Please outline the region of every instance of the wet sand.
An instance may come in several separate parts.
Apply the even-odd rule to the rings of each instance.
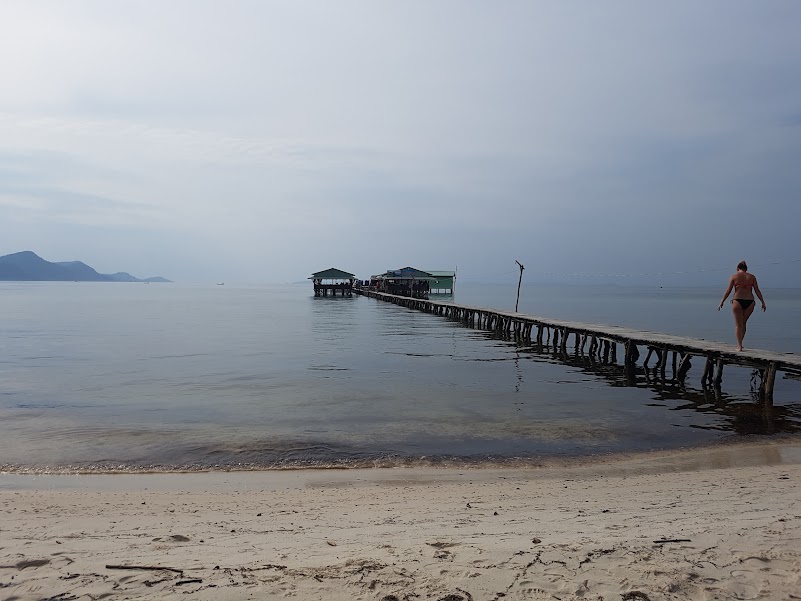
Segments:
[[[793,441],[727,446],[568,462],[530,469],[461,469],[409,468],[399,469],[68,476],[0,475],[0,599],[263,599],[287,597],[306,599],[448,600],[509,599],[799,599],[801,587],[801,443]]]

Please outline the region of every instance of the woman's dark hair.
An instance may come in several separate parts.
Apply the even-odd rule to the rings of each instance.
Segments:
[[[746,271],[748,270],[747,263],[743,260],[744,261],[740,261],[737,266],[737,269],[742,271]]]

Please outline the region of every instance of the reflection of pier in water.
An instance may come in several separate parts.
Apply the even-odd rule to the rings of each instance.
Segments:
[[[536,360],[571,367],[606,381],[612,387],[633,387],[651,390],[655,395],[655,402],[650,406],[663,406],[672,411],[683,411],[690,410],[709,415],[720,416],[728,421],[724,424],[693,427],[735,432],[742,435],[757,434],[796,433],[801,431],[801,414],[791,408],[781,406],[775,407],[763,395],[757,378],[752,377],[749,395],[753,402],[743,402],[744,397],[727,394],[718,386],[693,387],[684,380],[679,380],[677,369],[666,369],[664,376],[659,365],[627,367],[618,361],[614,352],[604,353],[602,344],[595,353],[590,353],[585,349],[569,346],[565,349],[548,341],[532,345],[509,334],[491,332],[500,340],[515,342],[518,357],[530,357]]]
[[[724,367],[730,364],[743,366],[755,370],[751,388],[766,410],[775,413],[772,404],[777,371],[796,377],[801,374],[801,355],[760,350],[735,351],[729,346],[721,343],[620,327],[549,319],[524,314],[386,294],[363,288],[357,293],[373,298],[460,321],[471,327],[496,332],[499,336],[516,340],[538,355],[550,354],[554,360],[591,371],[597,368],[604,377],[615,373],[613,385],[638,385],[638,379],[645,378],[646,383],[661,394],[682,393],[672,398],[695,401],[692,394],[699,395],[698,404],[719,404],[727,400],[721,389]],[[704,365],[701,380],[702,390],[694,392],[685,386],[692,358],[700,358]],[[640,346],[647,352],[640,365]]]

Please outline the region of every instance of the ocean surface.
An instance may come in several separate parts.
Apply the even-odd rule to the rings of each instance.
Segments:
[[[314,298],[310,284],[259,286],[116,283],[0,283],[0,471],[124,471],[416,465],[534,463],[552,458],[704,445],[723,441],[801,433],[801,381],[777,377],[774,407],[768,411],[757,401],[751,369],[727,367],[721,396],[700,388],[701,361],[692,368],[685,387],[659,380],[640,368],[634,386],[626,382],[619,365],[599,365],[577,357],[568,362],[449,320],[366,298]],[[723,289],[547,285],[527,285],[521,290],[520,311],[542,316],[612,324],[735,343],[729,305],[716,312]],[[766,290],[768,313],[754,313],[745,346],[801,353],[801,290]],[[455,302],[513,310],[517,282],[510,285],[456,284]]]

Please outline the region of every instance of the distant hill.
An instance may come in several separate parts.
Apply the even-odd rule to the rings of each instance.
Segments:
[[[111,281],[126,282],[147,282],[168,283],[172,281],[159,276],[140,279],[126,272],[119,272],[112,274],[102,274]]]
[[[126,272],[120,272],[112,274],[101,274],[81,261],[59,262],[50,262],[43,259],[31,251],[25,251],[2,256],[0,256],[0,281],[90,281],[145,282],[171,282],[163,277],[154,277],[142,279],[137,278]]]

